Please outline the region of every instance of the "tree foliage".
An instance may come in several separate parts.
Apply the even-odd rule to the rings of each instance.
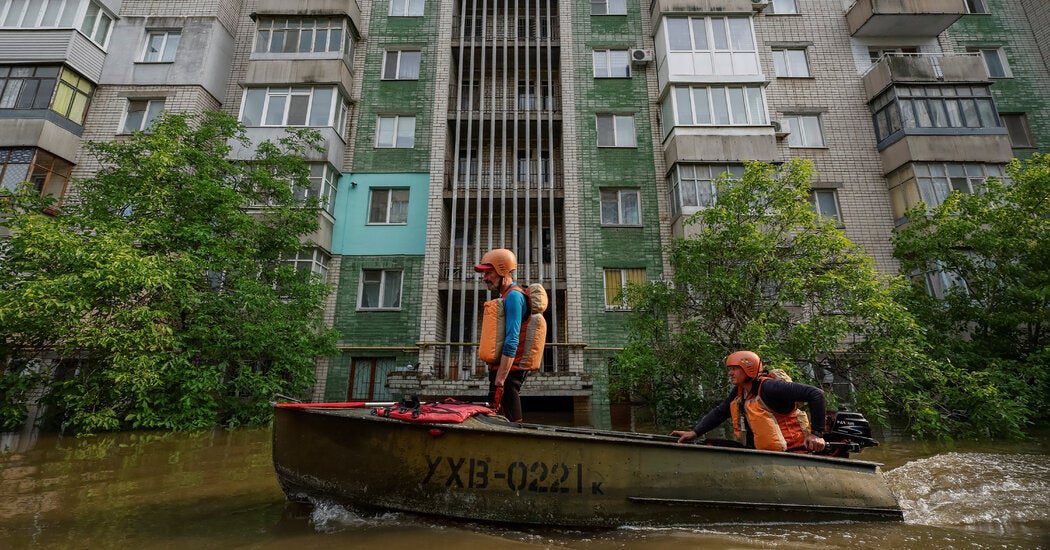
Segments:
[[[125,140],[87,144],[101,167],[93,178],[76,182],[79,194],[55,210],[28,189],[3,200],[5,223],[11,234],[0,254],[0,363],[6,366],[0,385],[5,403],[24,401],[26,376],[43,380],[44,401],[64,428],[79,432],[133,428],[183,429],[265,422],[269,417],[268,401],[275,393],[300,394],[312,383],[314,358],[333,351],[334,338],[320,318],[328,288],[321,280],[298,273],[283,260],[302,248],[301,238],[317,229],[317,200],[297,201],[294,193],[310,186],[304,155],[320,141],[313,131],[292,131],[278,142],[259,145],[253,163],[230,160],[230,141],[245,139],[243,128],[228,114],[208,113],[197,118],[167,114],[145,132]]]
[[[954,400],[972,425],[984,427],[993,434],[1018,433],[1026,422],[1050,416],[1050,404],[1045,397],[1050,391],[1050,155],[1034,155],[1023,163],[1016,160],[1007,167],[1008,182],[990,178],[979,194],[952,193],[935,209],[921,204],[907,212],[909,223],[895,234],[893,242],[904,273],[916,273],[917,283],[904,294],[904,300],[930,334],[930,343],[939,364],[948,365],[961,385],[977,387],[982,391]],[[948,283],[942,297],[929,296],[923,283],[925,274]],[[966,399],[978,399],[980,403],[969,403]]]
[[[914,434],[943,435],[951,430],[950,407],[945,406],[950,384],[945,372],[930,366],[923,330],[892,292],[905,284],[901,279],[881,276],[868,255],[850,242],[832,220],[813,213],[808,202],[812,164],[795,160],[780,167],[750,162],[742,178],[732,179],[725,175],[716,182],[717,202],[686,220],[688,237],[674,240],[669,251],[674,280],[629,289],[633,309],[629,344],[613,365],[613,383],[650,403],[660,424],[691,422],[726,397],[729,384],[721,362],[731,350],[754,349],[769,367],[784,368],[800,381],[821,385],[829,373],[853,386],[852,405],[877,421],[895,413],[903,416]]]

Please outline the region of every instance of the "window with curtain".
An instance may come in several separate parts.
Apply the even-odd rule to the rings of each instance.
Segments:
[[[806,49],[804,48],[781,48],[772,50],[773,56],[775,73],[777,77],[811,77]]]
[[[788,143],[789,147],[801,148],[814,147],[825,147],[819,115],[785,115],[783,120],[786,125],[789,132]]]
[[[416,17],[424,15],[425,0],[391,0],[390,5],[389,16],[400,17]]]
[[[597,122],[597,146],[602,147],[636,147],[636,141],[634,115],[622,115],[600,114],[596,116]]]
[[[297,86],[278,88],[250,88],[245,90],[240,120],[248,127],[265,126],[289,126],[334,127],[341,133],[345,127],[348,104],[339,94],[334,86]]]
[[[629,310],[630,308],[625,291],[629,284],[646,284],[645,268],[605,268],[604,273],[605,285],[605,306],[607,310]]]
[[[34,148],[0,148],[0,189],[13,193],[21,183],[29,181],[40,196],[49,195],[61,200],[65,196],[72,170],[73,164],[43,150]]]
[[[594,74],[594,78],[628,78],[631,76],[630,71],[630,60],[628,50],[600,49],[595,49],[592,53],[592,61]]]
[[[388,80],[418,80],[419,78],[421,55],[421,51],[405,50],[387,50],[384,55],[383,73],[382,78]]]
[[[362,273],[358,309],[400,309],[403,272],[399,270],[379,269],[363,269]]]
[[[600,194],[600,201],[601,221],[602,225],[621,225],[636,226],[641,225],[639,201],[639,189],[601,189]]]
[[[409,189],[392,189],[372,188],[370,194],[369,215],[368,224],[407,224],[407,218],[409,198]]]

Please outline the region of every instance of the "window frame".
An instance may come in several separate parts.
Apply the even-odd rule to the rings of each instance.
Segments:
[[[0,107],[0,110],[38,110],[53,109],[56,98],[56,92],[65,67],[60,65],[0,65],[0,105],[5,97],[13,91],[13,98],[10,106]],[[23,94],[30,89],[25,84],[29,81],[33,81],[32,96],[28,106],[20,106],[24,101]],[[37,75],[40,69],[54,69],[54,75]],[[15,69],[24,70],[29,69],[32,73],[28,75],[14,75]],[[12,85],[13,81],[18,81],[17,88]],[[48,89],[49,85],[51,89],[44,94],[40,93]]]
[[[101,4],[92,0],[86,0],[85,5],[77,18],[80,24],[76,27],[84,36],[104,50],[106,50],[117,18],[112,14]],[[97,6],[98,12],[90,32],[84,32],[84,25],[87,21],[87,15],[90,10],[91,6]],[[102,41],[98,41],[95,36],[98,32],[100,24],[103,20],[108,20],[106,31],[106,35]]]
[[[967,51],[978,53],[991,79],[1009,79],[1014,77],[1011,69],[1003,46],[998,46],[974,46],[967,49]],[[988,63],[986,52],[994,53],[1003,71],[1003,76],[997,76],[992,74],[992,70]]]
[[[775,47],[771,49],[773,57],[774,73],[776,78],[813,78],[811,66],[808,55],[808,47]],[[792,65],[788,56],[788,52],[801,52],[804,64],[806,74],[781,74],[777,68],[778,64],[778,54],[783,54],[780,63],[786,70],[787,73],[790,73]]]
[[[399,114],[389,115],[378,114],[376,117],[376,127],[373,147],[379,149],[413,149],[415,146],[415,115],[401,115]],[[406,147],[399,147],[397,144],[398,132],[402,118],[409,118],[413,119],[413,125],[412,144]],[[393,140],[392,145],[384,145],[380,143],[380,135],[381,121],[385,118],[394,118],[394,125],[392,134]]]
[[[869,103],[876,140],[879,145],[899,132],[911,129],[938,130],[981,130],[1004,127],[989,87],[978,85],[936,85],[932,86],[897,84],[879,94]],[[931,93],[929,89],[937,89],[937,93]],[[975,126],[968,123],[975,121]]]
[[[384,54],[381,67],[381,76],[380,80],[387,81],[415,81],[420,79],[422,59],[422,50],[416,49],[389,49],[384,51]],[[402,77],[401,74],[403,54],[404,52],[419,53],[416,68],[416,76],[413,78]],[[392,54],[397,55],[394,71],[394,76],[388,76],[386,73],[388,57]]]
[[[1010,139],[1012,148],[1037,148],[1036,143],[1029,124],[1026,113],[1020,112],[1015,112],[1011,113],[998,113],[1000,121],[1007,130],[1008,135]],[[1020,124],[1017,128],[1026,140],[1026,144],[1018,144],[1014,142],[1014,133],[1008,120],[1013,120]]]
[[[359,272],[359,286],[357,304],[357,311],[399,311],[402,309],[403,297],[404,275],[404,269],[394,268],[362,268]],[[378,301],[379,305],[375,307],[367,307],[362,304],[364,294],[365,280],[365,272],[379,272],[380,274]],[[387,279],[387,273],[395,273],[399,273],[399,284],[397,306],[382,306],[383,298],[385,294]]]
[[[672,103],[671,107],[674,126],[718,127],[723,126],[769,126],[768,107],[766,103],[765,91],[763,86],[742,84],[743,85],[672,85],[669,97]],[[725,100],[726,114],[730,121],[723,123],[715,121],[716,107],[712,90],[724,90],[723,96]],[[686,123],[679,120],[679,102],[678,91],[684,89],[689,90],[689,109],[692,122]],[[699,122],[698,111],[696,103],[696,90],[705,90],[708,108],[707,112],[710,122],[706,123]],[[734,122],[736,111],[733,107],[730,90],[742,90],[744,122]],[[752,111],[752,90],[757,90],[762,103],[761,120],[755,120]]]
[[[633,309],[627,302],[627,297],[624,291],[629,283],[627,275],[629,271],[641,271],[644,282],[648,281],[645,277],[646,267],[614,268],[607,267],[602,269],[603,293],[603,301],[605,311],[630,311]],[[615,271],[619,272],[620,280],[620,288],[618,293],[621,297],[621,304],[609,304],[608,272]]]
[[[965,0],[964,3],[968,14],[990,15],[991,13],[988,7],[987,0]],[[979,6],[980,10],[977,10]]]
[[[635,123],[635,114],[603,113],[596,113],[595,117],[596,125],[596,138],[598,148],[637,148],[637,127]],[[633,130],[632,134],[632,143],[629,145],[622,145],[616,142],[618,134],[618,128],[617,119],[630,118]],[[612,117],[613,127],[613,134],[612,132],[613,141],[613,145],[602,145],[599,122],[600,117]]]
[[[315,57],[339,55],[346,61],[348,67],[352,67],[352,59],[356,42],[352,33],[350,24],[345,17],[329,15],[287,17],[266,16],[256,23],[252,40],[251,56],[266,56],[295,57],[310,56]],[[295,51],[277,51],[273,51],[273,38],[276,30],[286,32],[292,29],[298,30],[300,34]],[[307,51],[298,50],[298,44],[302,43],[301,34],[305,30],[311,31],[311,49]],[[317,32],[319,28],[325,30],[325,51],[314,51],[312,47],[317,44]],[[332,42],[332,30],[340,30],[340,39],[336,49],[330,49]],[[262,51],[258,50],[265,31],[267,48]],[[298,26],[292,27],[288,26],[288,21],[296,21]],[[326,22],[323,27],[317,25],[318,20]],[[280,27],[274,26],[278,22],[283,22],[284,26]],[[304,25],[303,21],[312,21],[309,26]]]
[[[333,128],[342,138],[344,134],[349,107],[348,103],[342,96],[337,86],[331,85],[312,86],[308,85],[302,86],[297,85],[280,87],[273,86],[247,87],[243,91],[238,114],[238,121],[248,127],[262,127],[273,128],[288,127]],[[315,106],[314,93],[320,89],[331,89],[332,95],[328,119],[325,123],[319,126],[310,125]],[[306,95],[302,90],[309,90],[309,100],[305,117],[305,123],[292,125],[287,123],[291,108],[291,97],[297,95]],[[245,125],[244,115],[248,101],[248,96],[251,92],[261,90],[263,94],[263,100],[260,108],[258,125]],[[266,124],[271,98],[283,95],[286,99],[281,123],[275,124]],[[284,89],[289,92],[283,94]]]
[[[307,271],[312,275],[319,275],[322,281],[326,281],[328,273],[330,268],[331,256],[319,247],[310,247],[297,251],[295,255],[284,259],[283,262],[291,265],[295,271],[302,271],[299,267],[303,265],[308,266]]]
[[[637,187],[604,187],[599,190],[599,213],[600,225],[604,227],[643,227],[642,217],[641,189]],[[623,195],[626,193],[634,193],[637,207],[637,222],[628,222],[624,221],[624,204]],[[604,210],[605,203],[603,195],[609,192],[616,192],[617,218],[615,222],[607,221],[604,216],[605,208]]]
[[[138,63],[146,63],[150,64],[159,63],[173,63],[177,54],[178,48],[181,43],[181,39],[182,29],[148,29],[146,32],[146,39],[142,53],[139,57]],[[147,59],[150,49],[151,38],[156,35],[163,35],[163,39],[161,43],[160,53],[157,60],[151,60]],[[167,51],[167,46],[172,35],[176,35],[179,37],[174,49],[171,53],[171,59],[164,59],[164,55]]]
[[[17,20],[8,25],[3,24],[10,14],[10,8],[14,3],[6,0],[0,7],[0,28],[13,29],[17,28],[30,29],[75,28],[79,27],[78,23],[86,12],[85,3],[80,0],[41,0],[35,21],[30,25],[24,25],[30,2],[25,2],[22,6]],[[42,25],[44,17],[47,13],[49,5],[53,2],[62,6],[57,10],[55,24],[49,25]],[[69,14],[70,6],[73,10],[67,24],[62,25],[63,15]]]
[[[630,56],[630,49],[600,48],[596,48],[592,50],[592,71],[594,79],[630,79],[632,76],[632,72]],[[626,66],[626,75],[613,75],[613,63],[612,52],[622,52],[625,54]],[[603,54],[605,59],[605,66],[606,76],[599,76],[598,71],[598,59],[599,53]]]
[[[798,119],[797,127],[800,133],[802,143],[798,145],[792,145],[790,134],[788,138],[788,147],[795,149],[824,149],[828,148],[826,139],[824,138],[823,123],[822,124],[823,115],[819,113],[784,113],[782,121],[786,125],[788,119]],[[805,138],[808,137],[803,122],[804,118],[815,118],[821,141],[819,145],[815,145],[807,143]]]
[[[754,21],[752,17],[721,15],[701,15],[697,16],[677,15],[663,18],[664,51],[666,56],[660,61],[669,65],[669,72],[673,75],[716,76],[762,76],[762,70]],[[749,45],[747,49],[738,47],[733,32],[733,21],[742,21],[747,23]],[[683,49],[672,44],[672,37],[684,38],[684,36],[674,31],[672,26],[684,21],[690,44],[688,49]],[[681,61],[675,61],[672,56],[689,55],[692,68],[689,72],[676,72],[676,67]],[[706,64],[710,66],[710,73],[696,71],[698,56],[706,56]],[[706,43],[702,49],[697,43],[697,22],[702,22],[704,29],[704,39]],[[720,66],[728,61],[728,70],[718,70],[724,68]],[[724,38],[725,47],[719,47],[718,42]],[[742,70],[746,58],[748,71]],[[700,57],[701,66],[705,64],[704,57]],[[716,26],[720,29],[721,33],[716,33]]]
[[[843,227],[843,222],[841,205],[838,190],[834,188],[813,188],[809,194],[809,200],[814,212],[818,215],[832,220],[836,226]],[[821,204],[817,197],[818,194],[830,194],[835,210],[834,215],[829,215],[821,210]]]
[[[670,174],[669,189],[669,199],[673,218],[681,214],[685,208],[706,209],[714,205],[717,200],[717,189],[714,182],[726,172],[733,178],[742,177],[746,168],[743,164],[732,163],[687,162],[685,163],[676,163]],[[697,204],[685,204],[686,193],[682,191],[685,185],[692,185]],[[699,199],[701,195],[699,186],[702,181],[708,187],[709,204],[702,204]],[[693,176],[689,178],[684,178],[682,169],[687,166],[693,170]],[[700,175],[700,169],[706,172]],[[734,171],[739,173],[734,175]]]
[[[426,5],[425,0],[419,0],[419,4],[421,8],[418,14],[412,14],[412,5],[415,0],[391,0],[389,4],[388,17],[425,17]],[[394,13],[395,4],[400,2],[404,2],[404,13]]]
[[[627,16],[627,0],[613,0],[623,7],[623,12],[609,12],[609,4],[610,0],[591,0],[590,3],[591,8],[590,13],[591,16]],[[595,6],[604,5],[604,13],[595,13]]]
[[[153,121],[163,113],[166,101],[166,97],[138,98],[128,97],[120,124],[118,135],[124,135],[131,134],[137,131],[147,132],[152,125]],[[127,123],[131,110],[132,103],[146,101],[146,107],[143,112],[143,116],[138,128],[128,130]],[[155,102],[159,102],[161,106],[159,111],[155,113],[152,119],[148,118],[152,106]]]
[[[779,0],[784,3],[790,2],[793,7],[794,11],[790,11],[780,12],[776,11],[777,0],[770,0],[769,10],[768,15],[801,15],[799,8],[799,4],[798,0]]]
[[[401,226],[408,225],[408,212],[411,202],[411,188],[407,187],[386,187],[378,186],[369,188],[368,212],[365,225],[372,226]],[[394,205],[393,196],[393,191],[403,191],[407,192],[405,211],[405,221],[391,221],[391,213]],[[384,216],[384,221],[372,221],[371,216],[373,208],[373,202],[376,196],[376,191],[386,191],[386,202]]]

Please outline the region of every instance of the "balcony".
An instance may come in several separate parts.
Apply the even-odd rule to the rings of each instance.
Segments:
[[[322,16],[341,15],[351,18],[355,31],[359,33],[362,28],[361,21],[361,10],[356,0],[259,0],[253,15],[287,15],[310,16]]]
[[[319,132],[322,138],[321,151],[309,151],[305,157],[306,161],[317,162],[327,162],[333,166],[342,167],[346,147],[344,139],[336,129],[331,127],[312,128]],[[250,143],[246,146],[236,139],[230,141],[231,148],[230,157],[237,160],[251,160],[255,158],[255,151],[259,144],[268,140],[275,143],[285,135],[286,127],[248,127],[245,132]]]
[[[553,174],[539,174],[535,160],[529,174],[513,173],[514,162],[513,158],[507,158],[507,166],[508,172],[504,177],[502,164],[491,165],[486,162],[471,176],[464,171],[454,175],[454,164],[450,161],[445,162],[445,191],[451,191],[455,188],[461,190],[469,188],[473,194],[481,193],[487,196],[491,190],[492,195],[499,198],[505,190],[507,199],[512,199],[515,191],[520,199],[530,193],[533,197],[540,188],[545,192],[554,191],[559,193],[564,190],[564,181],[562,171],[556,168]],[[495,156],[498,163],[501,153],[497,152]]]
[[[991,83],[985,64],[978,53],[967,54],[893,54],[884,56],[863,74],[862,78],[868,102],[870,101],[891,85],[901,83],[933,83],[937,84],[960,83]]]
[[[449,283],[449,268],[452,268],[452,282],[460,285],[467,284],[472,288],[475,280],[479,282],[480,289],[485,289],[480,276],[472,270],[476,262],[475,244],[467,244],[467,256],[464,262],[461,245],[451,249],[447,246],[442,247],[439,266],[439,280],[443,283]],[[564,247],[559,246],[553,258],[553,262],[549,251],[544,254],[544,258],[535,258],[539,254],[534,250],[529,262],[525,261],[524,255],[519,255],[519,262],[515,277],[530,282],[538,282],[549,281],[553,270],[554,277],[560,281],[564,281],[566,276]],[[543,276],[542,281],[539,275],[542,269]],[[521,229],[522,234],[526,229]]]
[[[541,15],[538,26],[536,17],[519,17],[516,26],[511,16],[509,24],[505,24],[502,14],[493,17],[490,12],[490,18],[484,19],[480,16],[473,18],[469,17],[464,19],[456,18],[453,23],[451,36],[454,44],[460,42],[464,45],[469,45],[472,40],[476,43],[496,41],[500,42],[507,41],[523,45],[528,40],[533,47],[537,41],[544,43],[549,40],[553,43],[559,42],[560,34],[558,23],[558,13],[550,14],[550,24],[548,25],[545,14]]]
[[[967,13],[963,0],[856,0],[846,13],[848,29],[853,37],[921,37],[934,38]]]
[[[106,55],[101,48],[75,29],[15,29],[5,28],[0,30],[0,63],[38,64],[59,63],[67,65],[94,83],[99,83]]]
[[[283,86],[298,84],[334,84],[340,88],[340,94],[344,97],[351,97],[352,85],[352,73],[338,52],[333,52],[330,58],[309,58],[261,59],[254,56],[249,62],[245,78],[243,84],[247,86],[260,86],[264,85]]]
[[[487,81],[483,95],[480,84],[472,87],[465,86],[458,90],[455,85],[450,86],[450,99],[448,105],[449,117],[453,118],[458,109],[461,114],[472,113],[478,115],[495,112],[498,116],[517,112],[520,116],[527,111],[534,112],[538,111],[543,113],[552,112],[560,114],[561,87],[559,83],[554,84],[553,88],[545,83],[541,83],[542,97],[535,93],[535,81],[528,89],[528,93],[523,89],[515,95],[514,90],[503,90],[501,75],[495,75],[496,89],[494,96],[491,92],[491,81]],[[471,82],[481,83],[480,76],[476,76]],[[514,85],[511,80],[508,86]],[[555,73],[554,78],[559,78]]]
[[[749,15],[766,4],[753,0],[652,0],[650,4],[650,12],[655,26],[655,22],[660,16],[695,14],[744,14]]]
[[[671,167],[677,162],[739,162],[743,159],[770,162],[778,159],[775,132],[772,125],[759,126],[675,126],[665,140],[663,146],[666,165]]]

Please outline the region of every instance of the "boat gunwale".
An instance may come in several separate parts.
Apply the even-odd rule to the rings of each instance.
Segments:
[[[604,442],[624,443],[645,446],[652,446],[696,452],[716,452],[766,456],[787,459],[797,459],[835,464],[875,473],[883,463],[818,455],[695,444],[678,444],[671,436],[651,435],[669,439],[663,441],[644,438],[631,437],[632,432],[618,432],[597,430],[605,433],[585,433],[587,428],[566,427],[497,421],[487,418],[473,417],[462,423],[407,422],[402,420],[378,416],[371,413],[361,414],[365,409],[331,409],[319,408],[284,409],[302,413],[353,420],[385,423],[404,426],[415,426],[445,430],[498,433],[518,437],[542,437],[560,439],[583,439]],[[622,438],[609,434],[626,433]],[[473,419],[482,427],[469,423]],[[525,427],[528,431],[520,430]]]

